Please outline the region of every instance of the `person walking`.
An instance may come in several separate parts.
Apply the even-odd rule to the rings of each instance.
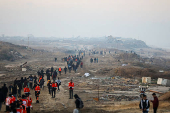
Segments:
[[[27,84],[28,87],[28,82],[26,78],[24,80],[24,86],[23,87],[25,88]]]
[[[53,81],[55,81],[57,77],[57,71],[55,70],[52,76]]]
[[[68,85],[69,89],[69,93],[70,97],[69,99],[73,99],[73,95],[74,83],[72,81],[72,79],[71,79]]]
[[[18,95],[21,96],[22,84],[21,79],[18,83]]]
[[[47,76],[47,81],[50,80],[50,73],[48,73]]]
[[[35,93],[36,99],[36,103],[39,103],[39,99],[40,89],[40,87],[38,83],[35,88]]]
[[[37,84],[37,78],[35,74],[33,78],[34,80],[34,85]]]
[[[4,101],[5,101],[4,96],[2,92],[2,89],[0,87],[0,110],[1,112],[1,108]]]
[[[44,83],[45,81],[43,77],[42,80],[41,78],[39,85],[40,83],[40,88],[43,88],[44,91]]]
[[[71,69],[72,69],[71,65],[68,66],[69,72],[70,73],[71,73]]]
[[[67,69],[66,65],[64,69],[65,73],[66,75]]]
[[[61,67],[58,69],[60,75],[61,77],[61,72],[62,68]]]
[[[54,68],[52,66],[51,69],[51,76],[52,76]]]
[[[58,87],[58,91],[60,91],[59,87],[61,84],[61,82],[58,76],[58,80],[56,82]]]
[[[13,87],[12,82],[9,87],[9,94],[12,94],[12,91]]]
[[[30,88],[29,90],[28,85],[26,85],[25,89],[24,87],[24,92],[27,97],[30,93]]]
[[[83,64],[82,60],[80,64],[81,68],[83,68]]]
[[[52,86],[52,98],[55,98],[55,95],[57,87],[57,83],[54,82],[56,81],[53,81]]]
[[[17,86],[15,85],[12,90],[12,96],[13,94],[16,100],[14,101],[17,101]]]
[[[27,102],[28,100],[27,108],[26,109],[27,113],[30,113],[30,108],[33,109],[32,104],[31,106],[32,102],[32,98],[29,96],[27,96]]]
[[[17,77],[14,81],[14,86],[18,84],[18,82]]]
[[[81,110],[84,106],[83,102],[80,97],[76,94],[75,93],[74,97],[76,100],[75,101],[76,109],[73,110],[73,113],[80,113],[80,108]]]
[[[49,92],[49,94],[51,94],[51,90],[52,84],[50,80],[48,80],[48,84],[47,84]]]
[[[56,63],[57,59],[55,56],[55,61]]]
[[[23,109],[23,113],[27,113],[28,103],[27,96],[26,95],[22,95],[22,99],[21,99],[23,103],[23,104],[25,107],[25,109]]]
[[[148,113],[149,111],[149,109],[150,105],[149,100],[148,100],[146,95],[143,95],[143,98],[140,102],[139,106],[142,112],[144,113]]]
[[[29,77],[29,86],[32,90],[33,88],[33,76],[31,74]]]
[[[9,97],[6,98],[6,112],[9,113],[11,112],[11,105],[13,102],[12,98],[12,94],[9,94]]]
[[[156,113],[159,105],[159,101],[155,93],[152,94],[152,95],[154,99],[155,100],[151,100],[152,104],[153,102],[153,107],[154,113]]]
[[[4,84],[3,88],[2,86],[2,91],[4,95],[5,100],[6,99],[8,91],[8,87],[7,89],[6,84]]]

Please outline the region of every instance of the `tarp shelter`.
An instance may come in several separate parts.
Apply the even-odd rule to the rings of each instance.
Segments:
[[[151,83],[151,77],[142,77],[142,83]]]

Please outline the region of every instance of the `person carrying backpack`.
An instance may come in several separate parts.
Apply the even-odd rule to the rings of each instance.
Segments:
[[[76,93],[74,96],[75,100],[76,98],[75,102],[76,106],[76,109],[73,110],[73,113],[80,113],[80,108],[81,110],[84,106],[83,101],[82,101],[80,97],[79,99],[79,97]]]

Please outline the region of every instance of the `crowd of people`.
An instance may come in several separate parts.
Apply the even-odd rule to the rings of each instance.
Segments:
[[[98,57],[93,59],[92,57],[90,60],[91,63],[94,63],[92,62],[97,63],[98,63]]]
[[[56,90],[59,91],[61,91],[60,90],[59,86],[61,85],[61,81],[58,76],[58,80],[57,77],[58,75],[62,76],[62,69],[60,66],[58,69],[54,69],[52,66],[50,70],[50,68],[46,70],[45,74],[43,69],[42,70],[37,72],[38,77],[35,75],[31,75],[27,78],[28,77],[23,78],[22,76],[20,80],[19,81],[17,77],[12,84],[10,84],[8,88],[5,83],[1,89],[0,87],[0,112],[3,103],[6,104],[6,112],[9,113],[30,113],[30,109],[33,109],[32,105],[32,99],[30,96],[30,90],[34,90],[35,91],[36,103],[40,103],[39,102],[40,89],[44,89],[44,82],[45,84],[44,75],[46,74],[47,77],[47,85],[50,96],[51,94],[53,99],[54,97],[55,99]],[[82,63],[83,55],[82,57],[70,55],[69,56],[64,58],[68,65],[67,64],[68,68],[65,66],[64,71],[66,75],[68,69],[70,73],[72,71],[70,70],[74,70],[76,72],[78,68],[79,67],[83,68],[83,61]],[[71,99],[73,99],[73,94],[74,84],[71,79],[68,85],[69,89],[70,100]],[[77,94],[75,97],[80,100],[80,99]],[[54,81],[52,82],[51,83],[51,78]],[[22,95],[22,91],[24,92]],[[55,60],[56,62],[56,57]]]
[[[30,113],[30,109],[34,109],[33,108],[31,104],[32,104],[32,98],[30,96],[30,89],[35,90],[35,94],[37,101],[36,100],[37,104],[39,102],[38,99],[40,93],[40,89],[39,82],[38,83],[37,78],[35,74],[34,78],[31,74],[28,78],[24,77],[26,78],[21,77],[21,79],[19,80],[16,78],[13,83],[10,84],[8,88],[7,89],[6,83],[0,90],[0,111],[3,103],[6,104],[6,112],[9,113]],[[24,93],[24,94],[21,95],[22,89]],[[34,83],[34,87],[33,85]]]

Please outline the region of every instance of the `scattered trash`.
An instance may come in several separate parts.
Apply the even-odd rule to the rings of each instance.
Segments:
[[[127,66],[129,64],[122,64],[122,66]]]
[[[84,76],[87,77],[91,75],[89,73],[85,73]]]
[[[22,68],[22,71],[26,71],[27,69],[26,68]]]

